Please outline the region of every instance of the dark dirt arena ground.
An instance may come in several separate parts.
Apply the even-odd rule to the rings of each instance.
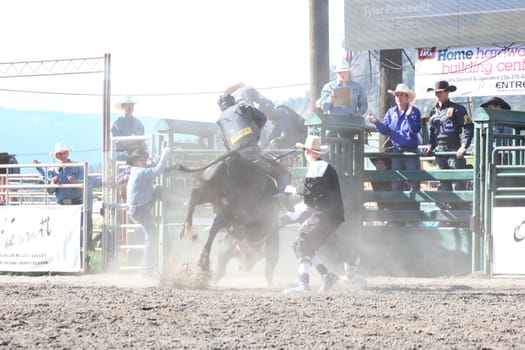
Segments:
[[[377,277],[369,278],[367,287],[360,289],[340,283],[327,294],[312,293],[296,295],[283,294],[282,289],[289,281],[290,276],[276,276],[275,288],[266,288],[260,274],[240,274],[228,276],[217,285],[205,290],[180,289],[160,285],[158,280],[123,274],[89,274],[77,276],[22,276],[0,275],[0,348],[11,349],[55,348],[60,349],[115,349],[126,348],[149,349],[257,349],[265,348],[296,349],[525,349],[525,279],[465,277],[425,279]],[[318,288],[318,280],[316,275],[312,284]]]

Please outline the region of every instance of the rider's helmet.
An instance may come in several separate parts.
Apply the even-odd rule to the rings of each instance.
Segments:
[[[221,95],[217,103],[221,110],[222,111],[226,110],[229,107],[235,104],[235,100],[233,96],[232,95],[228,93],[225,93]]]

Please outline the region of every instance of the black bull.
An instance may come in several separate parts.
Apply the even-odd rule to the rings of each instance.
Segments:
[[[178,163],[178,170],[195,172],[204,170],[200,176],[196,185],[192,188],[186,217],[180,232],[181,238],[195,238],[192,229],[192,218],[196,205],[207,203],[211,203],[215,212],[215,216],[199,260],[199,265],[204,271],[209,272],[210,251],[217,233],[224,228],[228,233],[226,241],[230,245],[219,257],[216,282],[224,275],[227,264],[232,257],[236,256],[249,265],[253,264],[263,252],[265,259],[265,276],[268,286],[272,284],[274,270],[278,260],[279,248],[278,225],[277,220],[280,207],[276,198],[277,190],[274,181],[258,166],[251,161],[240,157],[237,152],[233,151],[225,154],[206,166],[198,168],[187,168]]]

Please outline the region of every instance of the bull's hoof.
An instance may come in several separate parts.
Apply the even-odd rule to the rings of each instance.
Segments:
[[[186,229],[185,225],[183,225],[180,230],[179,233],[179,237],[181,240],[184,239],[184,238],[186,234]]]
[[[200,267],[202,271],[208,272],[209,270],[209,258],[205,256],[201,256],[201,258],[199,260],[199,267]]]
[[[212,280],[213,285],[217,285],[220,281],[223,278],[221,277],[214,276]]]
[[[186,239],[190,241],[194,242],[198,240],[198,235],[193,232],[194,231],[188,231],[190,232],[186,232],[185,240]]]
[[[199,262],[199,266],[202,271],[207,272],[209,271],[209,264],[205,262],[201,262],[203,261]]]
[[[187,228],[186,225],[184,225],[179,232],[179,237],[181,240],[185,240],[196,241],[198,237],[197,234],[195,234],[191,228]]]

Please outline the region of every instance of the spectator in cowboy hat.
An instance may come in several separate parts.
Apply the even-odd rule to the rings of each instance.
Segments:
[[[322,113],[327,114],[342,116],[349,118],[354,117],[364,117],[368,109],[368,103],[366,94],[362,85],[358,82],[351,79],[351,71],[350,62],[344,57],[332,71],[336,74],[336,79],[330,81],[324,85],[321,91],[320,98],[316,101],[315,105]],[[355,132],[348,130],[330,130],[326,136],[350,139],[354,137]],[[336,143],[336,152],[344,152],[343,147]]]
[[[388,93],[395,96],[396,106],[389,108],[386,112],[382,122],[372,115],[367,115],[367,120],[374,124],[379,132],[387,137],[392,145],[387,151],[391,153],[400,154],[407,152],[419,154],[418,146],[419,142],[418,135],[421,129],[421,114],[418,108],[412,104],[415,98],[415,93],[405,84],[401,83],[397,85],[395,90],[388,90]],[[418,157],[399,156],[391,158],[391,170],[420,170],[420,161]],[[394,181],[392,184],[392,191],[401,191],[403,186],[402,182]],[[419,191],[420,187],[419,181],[410,181],[410,191]],[[414,209],[420,209],[418,203],[413,203]]]
[[[326,83],[322,89],[320,98],[316,103],[323,113],[350,116],[364,116],[368,109],[368,103],[364,88],[361,84],[351,79],[351,69],[350,64],[346,59],[342,59],[333,70],[336,75],[336,79]],[[334,92],[334,88],[343,88],[345,87],[350,88],[350,101],[348,105],[342,106],[334,106],[334,101],[335,97]]]
[[[487,108],[496,109],[511,110],[511,107],[506,101],[499,97],[492,97],[491,99],[484,103],[480,105],[480,107]]]
[[[113,137],[132,136],[143,136],[145,133],[143,124],[140,120],[133,116],[134,107],[137,102],[132,96],[126,94],[120,101],[116,103],[115,107],[118,109],[123,110],[123,115],[117,118],[112,125],[111,132]],[[141,149],[146,150],[147,148],[146,143],[142,140],[120,140],[115,143],[116,160],[126,160],[129,155],[136,149]]]
[[[479,106],[487,109],[511,110],[511,107],[506,101],[499,97],[492,97],[491,99],[484,103]],[[494,133],[501,134],[513,134],[513,128],[502,126],[504,125],[494,125],[493,128]],[[503,139],[499,139],[495,141],[497,146],[504,146],[510,144],[505,144],[507,140]]]
[[[54,150],[49,153],[54,158],[58,160],[59,166],[55,169],[49,169],[47,175],[41,167],[36,168],[42,177],[47,180],[47,183],[58,184],[78,184],[84,182],[84,171],[82,167],[63,167],[59,164],[73,163],[68,157],[73,150],[61,142],[57,142],[54,147]],[[50,188],[46,191],[51,194],[55,194],[56,199],[58,204],[65,205],[78,204],[82,204],[82,188]],[[34,160],[33,164],[40,164],[39,160]]]
[[[47,175],[41,167],[37,167],[36,169],[45,181],[50,184],[60,185],[83,184],[85,179],[84,168],[80,166],[69,167],[61,166],[62,164],[75,163],[68,157],[72,153],[72,149],[61,142],[57,142],[50,154],[54,158],[59,162],[58,166],[52,169],[48,169]],[[89,191],[92,189],[87,182],[84,188],[61,188],[63,187],[48,188],[47,192],[55,195],[57,204],[62,205],[79,205],[83,204],[83,191]],[[87,245],[86,249],[91,251],[94,247],[92,241],[92,211],[90,211],[90,203],[86,204],[87,218]],[[81,214],[81,227],[83,227],[84,214]],[[33,160],[33,164],[40,164],[39,160]],[[88,192],[88,203],[90,198],[90,193]],[[83,242],[81,239],[80,243],[82,247]]]
[[[424,156],[435,150],[439,152],[454,152],[454,155],[436,155],[436,164],[441,169],[466,169],[466,163],[464,154],[471,144],[474,133],[474,125],[464,106],[453,102],[449,98],[449,93],[456,91],[456,86],[449,85],[448,81],[443,80],[435,82],[434,88],[428,88],[427,92],[434,91],[437,101],[433,108],[431,109],[429,122],[430,128],[429,143],[424,151]],[[453,191],[464,190],[465,186],[465,181],[441,181],[441,189],[444,191]],[[456,205],[446,205],[450,208]],[[462,209],[458,207],[455,209]]]

